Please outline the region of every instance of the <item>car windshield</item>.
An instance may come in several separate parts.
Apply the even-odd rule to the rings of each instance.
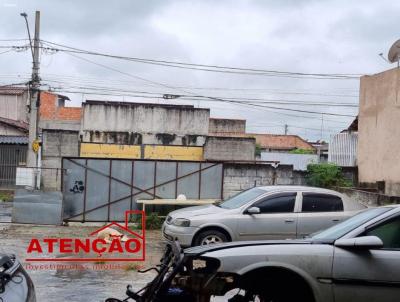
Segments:
[[[266,193],[266,191],[262,189],[258,188],[254,188],[247,190],[236,195],[218,204],[219,207],[227,209],[231,209],[238,208],[244,205],[250,201]]]
[[[336,240],[368,221],[390,210],[390,207],[384,207],[380,208],[375,208],[366,210],[334,226],[316,234],[311,238],[318,241],[329,241]]]

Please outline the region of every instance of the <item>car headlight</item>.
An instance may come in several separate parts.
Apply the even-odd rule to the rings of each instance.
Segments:
[[[182,218],[177,218],[172,221],[172,223],[173,225],[183,227],[189,227],[190,225],[190,220]]]

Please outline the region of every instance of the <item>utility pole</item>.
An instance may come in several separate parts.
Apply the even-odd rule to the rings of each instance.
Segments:
[[[286,123],[284,126],[284,132],[286,136],[288,133],[288,126]]]
[[[27,167],[35,167],[34,176],[34,186],[37,187],[38,185],[37,179],[38,173],[38,156],[39,152],[38,147],[38,111],[40,104],[40,93],[39,60],[39,52],[40,30],[40,11],[36,11],[35,18],[35,30],[33,48],[33,59],[32,76],[29,97],[30,95],[29,106],[30,111],[29,114],[29,136],[27,158]]]
[[[324,121],[324,116],[325,115],[321,114],[321,131],[320,138],[321,136],[320,140],[322,141],[323,137],[323,133]]]

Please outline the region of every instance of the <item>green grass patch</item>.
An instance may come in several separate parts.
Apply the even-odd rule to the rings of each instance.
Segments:
[[[4,192],[0,191],[0,202],[11,202],[13,199],[13,195],[14,197],[13,193],[9,192]]]

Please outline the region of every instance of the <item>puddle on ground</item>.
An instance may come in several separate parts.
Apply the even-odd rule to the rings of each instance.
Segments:
[[[139,290],[155,277],[154,273],[150,272],[143,274],[137,272],[137,267],[132,265],[128,268],[108,269],[101,269],[100,265],[107,265],[99,260],[99,263],[86,263],[83,269],[61,269],[56,267],[43,269],[27,269],[33,281],[35,286],[37,299],[38,302],[68,301],[72,302],[103,301],[109,297],[115,297],[121,299],[125,298],[126,285],[131,284],[135,290]],[[0,253],[9,253],[16,254],[26,268],[34,263],[24,263],[24,259],[27,257],[26,250],[29,243],[32,238],[51,237],[60,237],[69,238],[80,237],[84,238],[98,227],[86,227],[83,223],[80,227],[21,225],[4,222],[0,224]],[[164,244],[161,238],[161,231],[146,231],[146,261],[142,264],[145,268],[157,265],[163,252]],[[11,218],[11,207],[5,207],[0,204],[0,222],[3,217]],[[92,265],[97,265],[96,269],[93,269]],[[121,266],[127,264],[118,262]]]

